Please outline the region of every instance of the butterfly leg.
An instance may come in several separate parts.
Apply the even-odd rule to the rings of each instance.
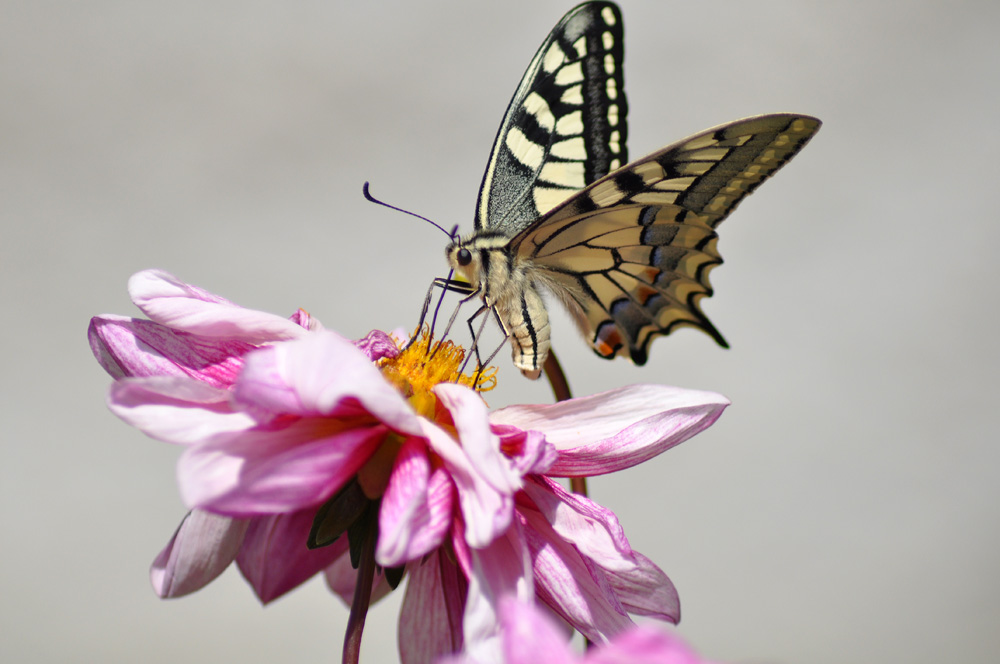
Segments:
[[[431,337],[433,335],[440,309],[446,292],[456,292],[470,297],[463,298],[459,306],[478,292],[466,282],[451,279],[451,271],[448,278],[435,278],[427,291],[416,330],[402,350],[409,348],[419,336],[422,327],[426,318],[435,287],[441,288],[442,292],[434,311],[430,327]],[[457,314],[457,310],[452,316],[444,335],[445,337]]]
[[[455,282],[459,286],[448,288],[456,292],[467,294],[457,304],[443,332],[439,343],[444,341],[447,337],[457,317],[458,313],[467,302],[479,295],[481,289],[472,289],[464,282]]]
[[[479,340],[484,330],[487,319],[485,316],[477,332],[473,325],[475,320],[487,311],[488,307],[485,303],[470,317],[466,320],[471,337],[471,351],[466,357],[460,368],[460,372],[464,372],[469,361],[474,353],[477,358],[477,366],[481,368],[482,364],[478,346]]]
[[[504,338],[484,362],[477,359],[479,366],[475,379],[477,384],[484,369],[489,365],[504,346],[509,336],[509,332],[503,322],[495,306],[490,308],[500,328],[504,334]],[[478,345],[477,347],[477,356],[478,354]]]

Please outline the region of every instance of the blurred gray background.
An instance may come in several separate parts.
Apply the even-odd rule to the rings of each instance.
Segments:
[[[716,294],[704,308],[733,347],[727,352],[691,329],[656,342],[646,367],[595,358],[560,313],[554,340],[577,395],[639,381],[722,391],[734,404],[711,430],[639,468],[590,481],[594,498],[616,510],[634,547],[660,563],[680,589],[684,615],[679,631],[707,657],[729,662],[993,662],[1000,647],[1000,448],[996,431],[998,266],[997,155],[1000,150],[1000,4],[995,2],[747,3],[624,2],[631,153],[634,158],[709,126],[753,114],[789,110],[818,115],[826,125],[797,159],[746,202],[721,229],[725,266],[712,273]],[[6,662],[338,661],[347,611],[317,580],[262,610],[235,569],[193,597],[161,602],[149,588],[146,569],[184,514],[174,483],[175,448],[149,440],[108,413],[103,402],[109,380],[90,356],[85,334],[90,315],[135,314],[125,284],[136,270],[156,266],[249,307],[287,315],[300,306],[347,336],[415,324],[427,282],[445,273],[442,235],[424,223],[365,203],[360,185],[370,179],[375,195],[466,231],[492,139],[513,89],[535,48],[572,2],[463,3],[17,2],[0,2],[0,267],[3,310],[1,659]],[[399,594],[372,609],[364,644],[365,661],[394,660]],[[546,383],[527,383],[502,351],[501,387],[487,398],[492,406],[551,400]]]

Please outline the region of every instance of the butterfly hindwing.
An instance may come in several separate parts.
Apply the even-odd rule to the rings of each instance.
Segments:
[[[626,162],[626,103],[622,77],[623,43],[622,19],[614,3],[594,2],[583,4],[570,11],[551,32],[536,53],[510,103],[494,143],[476,204],[475,230],[493,229],[511,237],[573,194]]]
[[[579,192],[515,237],[509,249],[532,264],[541,282],[549,286],[571,309],[595,351],[603,357],[628,356],[638,365],[646,362],[650,340],[685,325],[700,328],[725,347],[726,342],[701,311],[699,301],[712,293],[708,277],[712,268],[721,263],[715,229],[742,199],[793,157],[821,126],[817,119],[802,115],[778,114],[744,119],[702,132],[619,169]]]

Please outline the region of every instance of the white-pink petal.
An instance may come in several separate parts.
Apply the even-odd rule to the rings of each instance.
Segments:
[[[552,616],[540,608],[538,604],[517,601],[512,598],[506,598],[500,602],[500,615],[503,632],[503,664],[573,664],[579,661],[569,644],[567,636],[555,623]]]
[[[281,340],[294,339],[307,334],[307,330],[290,320],[276,315],[244,308],[199,288],[181,281],[172,275],[161,270],[147,270],[134,274],[129,281],[129,292],[133,301],[150,319],[173,328],[209,337],[236,339],[256,344]]]
[[[534,588],[531,556],[522,534],[520,525],[516,520],[503,536],[499,537],[485,547],[472,550],[473,572],[470,576],[463,625],[466,652],[476,661],[488,662],[494,660],[501,647],[501,632],[498,613],[499,602],[504,598],[511,598],[525,602],[534,601]]]
[[[452,383],[441,383],[434,388],[435,394],[451,415],[463,449],[479,475],[499,491],[505,493],[513,493],[522,487],[521,475],[512,467],[511,461],[500,451],[499,437],[490,429],[489,410],[478,393],[465,386]]]
[[[234,515],[273,514],[292,511],[320,503],[334,494],[370,457],[388,433],[382,425],[331,432],[327,423],[321,420],[299,420],[281,428],[266,427],[231,435],[218,436],[206,443],[188,448],[178,461],[178,481],[182,498],[187,505]]]
[[[438,426],[422,418],[420,423],[424,437],[428,440],[429,446],[443,461],[456,487],[465,527],[465,539],[470,547],[480,548],[487,546],[510,526],[513,514],[513,494],[499,491],[477,471],[460,445]]]
[[[387,488],[382,498],[379,514],[379,535],[375,559],[383,566],[394,567],[419,558],[439,547],[452,523],[452,511],[454,487],[445,469],[439,468],[432,473],[425,441],[410,437],[403,445],[396,457]]]
[[[317,416],[340,415],[351,409],[357,414],[368,413],[394,430],[413,435],[421,434],[419,418],[402,394],[384,378],[376,366],[350,341],[330,331],[319,331],[292,342],[284,343],[248,355],[246,367],[236,386],[236,398],[241,402],[281,412]],[[255,385],[252,396],[242,392],[244,380]],[[288,389],[296,396],[297,404],[288,398]]]
[[[633,552],[634,565],[631,569],[623,571],[606,571],[609,583],[623,606],[630,614],[648,616],[677,624],[680,619],[680,605],[678,593],[672,582],[661,569],[641,553]]]
[[[613,512],[582,496],[567,491],[556,482],[545,477],[534,477],[525,485],[525,491],[548,521],[559,536],[573,544],[580,552],[604,569],[625,572],[632,570],[635,566],[632,550],[621,526]]]
[[[247,413],[233,412],[228,405],[229,392],[193,379],[163,376],[161,377],[127,378],[114,382],[109,390],[108,405],[110,410],[127,423],[138,428],[151,437],[170,443],[189,445],[201,442],[216,435],[248,430],[257,423]]]
[[[546,473],[551,476],[591,476],[622,470],[647,460],[684,441],[710,426],[730,403],[725,397],[715,393],[655,385],[635,385],[548,405],[529,405],[511,406],[494,412],[491,419],[494,423],[511,425],[526,430],[538,430],[560,451],[559,458]]]
[[[536,587],[539,598],[589,639],[596,642],[606,640],[627,629],[633,624],[615,595],[605,572],[581,555],[574,546],[560,537],[540,512],[519,505],[518,513],[525,521],[524,533],[533,557]]]
[[[199,510],[194,510],[187,514],[170,541],[153,562],[150,571],[151,582],[157,595],[162,598],[180,597],[200,589],[213,580],[226,569],[235,558],[249,524],[249,520],[226,517]]]
[[[438,657],[456,652],[463,647],[462,618],[467,590],[467,582],[459,569],[438,550],[429,555],[425,561],[412,563],[408,568],[409,579],[399,617],[398,641],[402,664],[429,664]]]
[[[589,652],[583,660],[583,664],[620,664],[624,662],[631,664],[711,664],[699,656],[677,637],[643,624],[622,634],[610,643],[601,646]]]

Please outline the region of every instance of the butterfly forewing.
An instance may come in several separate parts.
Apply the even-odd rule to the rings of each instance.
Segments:
[[[618,9],[613,3],[595,2],[580,5],[565,16],[547,37],[532,60],[511,101],[497,135],[479,193],[475,218],[475,230],[495,230],[511,237],[575,193],[626,162],[627,110],[622,74],[623,46],[622,20]]]
[[[800,115],[778,114],[745,119],[705,131],[619,169],[582,190],[516,236],[510,243],[510,250],[533,265],[542,280],[568,305],[597,353],[603,357],[628,356],[639,365],[646,361],[650,340],[682,326],[694,326],[708,333],[725,347],[726,342],[700,310],[699,301],[712,293],[708,277],[711,269],[723,261],[716,248],[716,228],[738,203],[797,153],[820,127],[818,119]]]

